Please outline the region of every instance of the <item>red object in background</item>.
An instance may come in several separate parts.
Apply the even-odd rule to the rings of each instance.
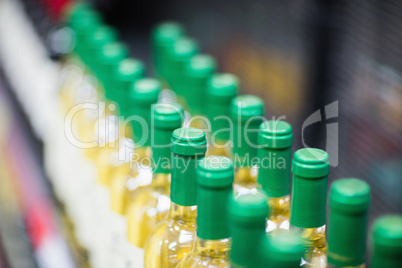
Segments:
[[[65,9],[65,8],[73,2],[72,0],[41,0],[41,1],[46,7],[46,8],[52,17],[57,20],[60,20]]]

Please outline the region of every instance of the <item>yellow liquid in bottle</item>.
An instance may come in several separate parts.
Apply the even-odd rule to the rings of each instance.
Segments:
[[[165,219],[169,211],[170,205],[170,174],[164,174],[161,173],[153,175],[153,179],[150,185],[138,188],[137,190],[133,192],[128,209],[128,236],[130,243],[137,247],[144,248],[145,243],[151,233],[156,227],[161,220]]]
[[[256,166],[252,166],[254,167],[239,167],[235,172],[235,179],[233,188],[235,196],[237,197],[243,195],[257,192],[257,174],[258,172]]]
[[[196,245],[192,253],[182,260],[176,268],[200,268],[204,267],[225,268],[230,268],[230,261],[229,257],[230,251],[230,238],[219,240],[204,240],[197,237]]]
[[[291,228],[301,232],[301,236],[305,241],[306,250],[300,266],[304,267],[319,268],[326,268],[327,266],[326,256],[327,248],[327,244],[325,236],[325,225],[318,228]]]
[[[273,233],[277,231],[283,230],[284,231],[288,231],[290,226],[289,222],[290,210],[290,197],[291,196],[287,195],[282,197],[276,198],[268,198],[268,204],[270,209],[270,213],[267,220],[267,224],[266,233]]]
[[[214,142],[209,142],[209,146],[207,151],[206,153],[206,157],[211,156],[221,156],[230,157],[231,153],[230,146],[229,142],[225,141],[212,141]]]
[[[191,253],[194,247],[196,236],[196,224],[197,206],[180,206],[171,202],[170,212],[168,218],[159,223],[159,224],[149,238],[145,245],[145,268],[175,268],[179,262]]]

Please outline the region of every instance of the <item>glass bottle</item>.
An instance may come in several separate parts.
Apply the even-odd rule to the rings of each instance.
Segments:
[[[259,254],[260,251],[266,238],[265,228],[266,220],[269,210],[265,195],[259,192],[255,192],[257,193],[241,195],[236,199],[231,201],[229,205],[230,219],[230,230],[232,238],[231,261],[231,268],[250,268],[261,267],[261,262]]]
[[[301,266],[306,267],[327,267],[326,258],[327,244],[325,236],[327,185],[327,179],[329,172],[329,165],[328,154],[323,150],[312,148],[303,148],[295,152],[292,164],[293,179],[292,188],[291,208],[290,217],[291,231],[299,232],[304,240],[306,250],[303,258],[301,262]]]
[[[151,121],[151,105],[157,102],[160,89],[160,84],[157,80],[149,78],[135,80],[128,85],[127,94],[121,93],[122,99],[122,103],[126,102],[125,112],[127,117],[121,125],[121,137],[119,141],[121,144],[111,157],[117,159],[121,157],[110,171],[109,176],[110,198],[107,207],[110,212],[106,220],[107,226],[106,251],[111,255],[110,260],[109,267],[126,267],[127,263],[126,254],[129,243],[127,237],[127,206],[130,201],[131,193],[140,186],[147,185],[151,182],[152,176],[150,166],[149,168],[151,151],[150,145],[151,135],[150,131]],[[133,140],[125,138],[126,129],[129,125],[134,132]],[[123,150],[129,150],[129,155],[125,154]]]
[[[263,101],[258,97],[250,95],[242,95],[233,99],[230,109],[231,109],[231,118],[233,125],[233,133],[232,137],[233,151],[233,156],[232,156],[235,166],[235,174],[234,191],[236,197],[244,194],[256,192],[257,184],[257,166],[256,166],[258,142],[258,130],[263,120]]]
[[[290,181],[291,159],[291,149],[293,136],[292,132],[292,128],[288,122],[271,120],[261,124],[258,135],[258,142],[260,146],[258,150],[259,161],[258,178],[258,182],[268,197],[268,203],[270,210],[270,214],[267,221],[267,234],[277,230],[289,230],[290,198]]]
[[[372,228],[371,239],[372,237],[371,244],[371,268],[378,268],[382,267],[393,268],[397,268],[402,267],[402,215],[385,215],[375,220]]]
[[[147,239],[158,223],[166,217],[170,207],[170,200],[169,196],[170,192],[171,152],[170,147],[172,134],[174,130],[181,127],[184,115],[182,108],[175,104],[155,104],[152,108],[151,116],[153,141],[151,146],[152,150],[153,175],[151,184],[137,189],[132,194],[127,212],[127,232],[129,243],[128,249],[126,253],[128,262],[127,267],[143,267],[143,255],[145,243]]]
[[[189,62],[185,71],[183,79],[185,83],[185,89],[181,92],[185,102],[185,106],[189,112],[191,116],[189,123],[191,127],[199,128],[206,131],[210,128],[208,125],[207,119],[205,116],[206,93],[209,82],[216,68],[216,61],[212,56],[205,54],[199,54],[192,57]]]
[[[368,212],[370,200],[370,186],[364,181],[352,178],[338,180],[332,183],[329,197],[331,210],[329,218],[328,239],[328,246],[327,259],[329,267],[365,267],[365,261],[366,241],[368,218]]]
[[[304,253],[304,245],[302,240],[299,234],[295,233],[283,232],[278,232],[274,235],[265,237],[260,256],[262,262],[259,267],[264,268],[268,268],[272,267],[279,268],[294,268],[300,266],[300,261]]]
[[[184,258],[176,268],[196,268],[207,267],[226,268],[230,267],[230,262],[229,258],[230,246],[229,217],[227,208],[228,202],[233,195],[232,186],[234,179],[234,173],[233,166],[229,158],[220,156],[209,156],[199,162],[197,173],[197,201],[198,205],[197,226],[197,238],[195,246],[191,254]]]
[[[193,128],[181,128],[174,131],[172,137],[172,153],[171,186],[170,196],[171,200],[170,210],[167,219],[160,222],[151,235],[145,245],[145,268],[173,268],[185,257],[193,250],[195,242],[197,206],[196,185],[196,172],[198,160],[202,159],[205,155],[206,149],[206,134],[201,130]]]
[[[231,131],[230,124],[230,105],[233,99],[237,94],[239,83],[238,78],[231,74],[224,73],[213,75],[211,80],[207,88],[207,99],[205,103],[206,107],[206,114],[209,120],[211,127],[211,132],[209,136],[209,144],[207,152],[207,155],[219,155],[228,157],[231,155],[230,136]]]

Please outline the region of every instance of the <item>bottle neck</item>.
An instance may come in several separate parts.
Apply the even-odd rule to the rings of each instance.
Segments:
[[[217,240],[206,240],[199,237],[197,237],[196,243],[195,245],[194,254],[199,256],[208,257],[216,259],[229,260],[229,256],[231,244],[231,242],[230,238],[228,238]]]
[[[196,225],[197,210],[197,206],[182,206],[177,204],[173,202],[171,202],[171,204],[168,217],[173,220],[182,222],[186,224]]]
[[[232,267],[260,267],[259,259],[257,255],[259,250],[262,245],[263,240],[266,236],[265,231],[265,223],[264,221],[260,224],[256,224],[248,226],[241,224],[232,224],[232,244],[231,255]]]
[[[326,254],[327,250],[326,233],[326,226],[324,225],[317,228],[300,228],[292,226],[289,228],[293,232],[298,232],[304,240],[306,250],[304,256],[301,261],[304,264],[308,265],[308,267],[315,267],[319,268],[323,267],[327,267],[327,261]]]
[[[151,186],[154,187],[159,187],[163,188],[171,186],[170,185],[171,176],[170,173],[155,173],[152,175],[152,179]]]
[[[290,181],[291,159],[291,147],[278,149],[268,148],[261,147],[258,151],[259,161],[258,178],[258,182],[269,197],[273,197],[275,198],[285,196],[290,193]]]

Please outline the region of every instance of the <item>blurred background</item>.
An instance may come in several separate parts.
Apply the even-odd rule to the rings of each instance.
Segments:
[[[152,75],[150,32],[155,25],[166,20],[178,21],[187,29],[188,35],[198,40],[201,50],[217,58],[219,72],[228,72],[237,75],[241,80],[240,92],[261,96],[265,100],[267,118],[284,116],[292,125],[295,136],[293,151],[305,145],[329,150],[331,163],[330,182],[340,177],[358,177],[371,184],[373,197],[370,213],[370,222],[379,215],[392,212],[402,213],[402,2],[398,0],[375,0],[349,1],[343,0],[252,0],[248,1],[232,0],[213,1],[209,0],[175,1],[161,0],[136,1],[122,0],[96,0],[91,1],[104,17],[106,22],[118,30],[122,40],[129,45],[130,56],[145,61],[147,74]],[[0,267],[46,267],[46,258],[65,258],[68,267],[81,266],[82,253],[74,245],[62,207],[56,200],[43,168],[43,138],[51,127],[46,122],[47,115],[52,113],[48,95],[57,94],[60,54],[63,50],[63,41],[60,37],[64,26],[60,13],[69,0],[0,0],[0,263]],[[308,118],[314,114],[319,116],[314,125]]]

